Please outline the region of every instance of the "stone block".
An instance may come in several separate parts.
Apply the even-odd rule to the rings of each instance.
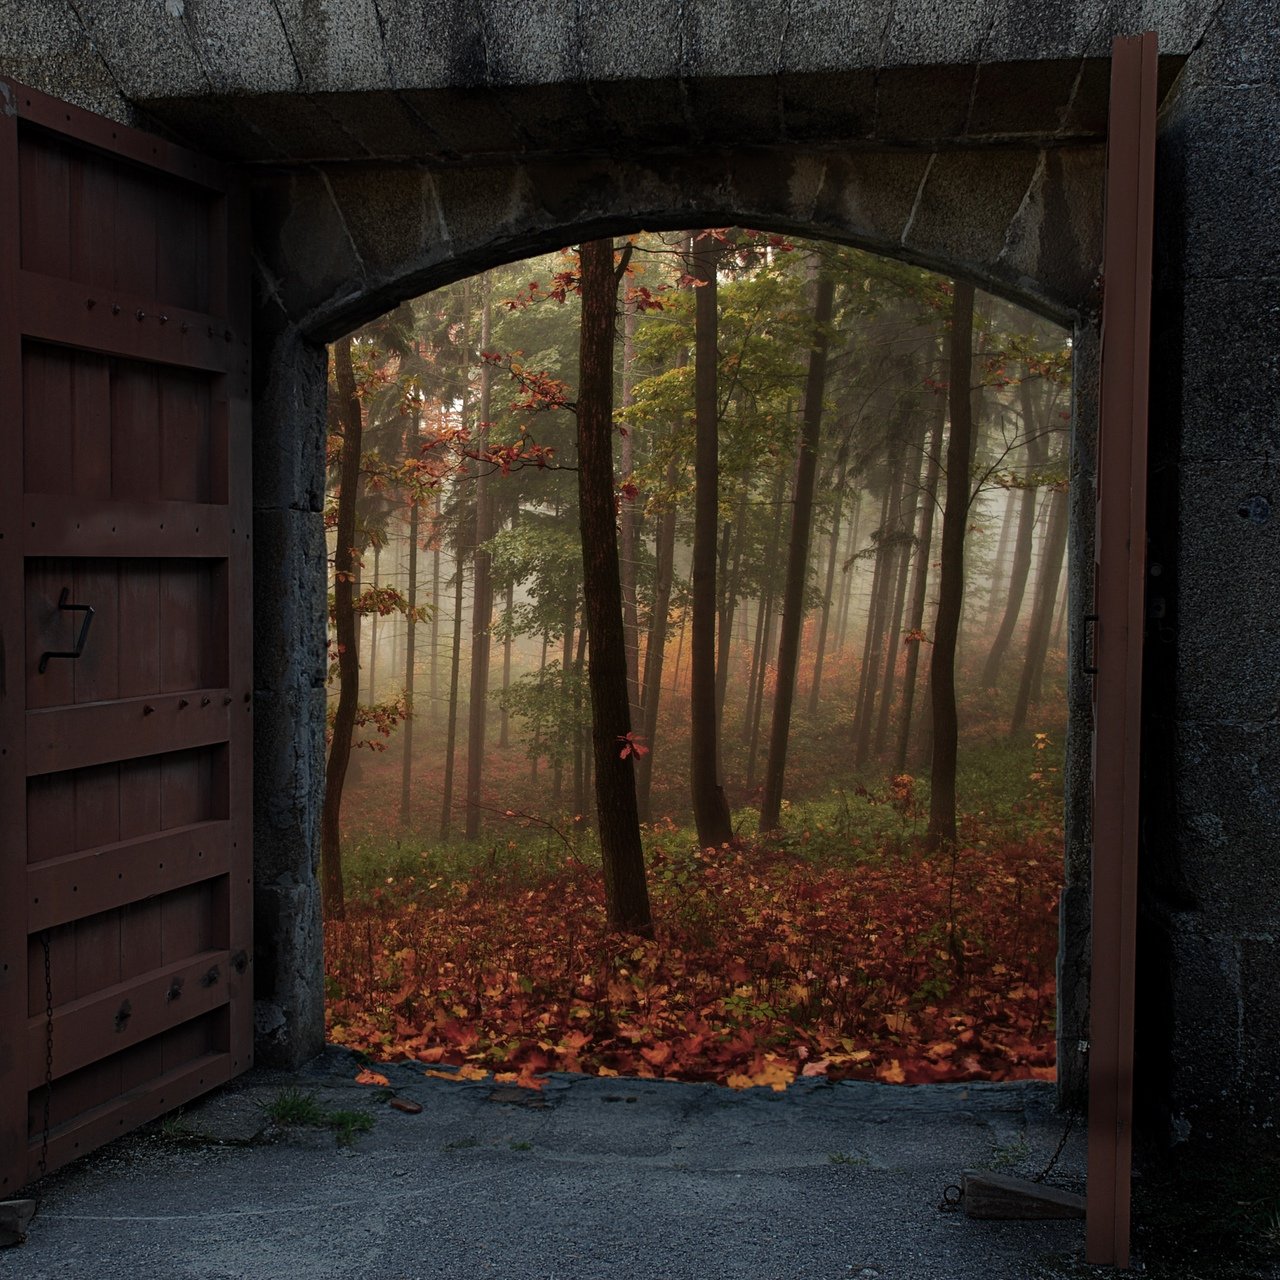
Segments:
[[[304,90],[319,93],[390,88],[390,70],[383,46],[376,0],[275,0]]]
[[[1190,77],[1198,85],[1219,84],[1275,84],[1280,74],[1280,53],[1276,39],[1276,15],[1273,7],[1266,3],[1237,3],[1217,5],[1212,10],[1212,19],[1204,28],[1188,70]],[[1200,7],[1188,3],[1189,10]]]
[[[1276,119],[1280,119],[1280,88],[1274,84],[1203,88],[1181,95],[1178,103],[1182,137],[1182,253],[1186,278],[1244,278],[1280,274],[1280,225],[1273,214],[1280,201],[1280,151],[1265,142],[1274,135]]]
[[[1010,63],[988,63],[980,66],[964,132],[969,137],[988,137],[1051,136],[1061,130],[1064,115],[1076,94],[1081,65],[1077,57]]]
[[[1280,615],[1275,607],[1280,594],[1280,507],[1272,507],[1270,517],[1260,524],[1252,516],[1251,499],[1269,493],[1276,497],[1271,469],[1249,463],[1191,464],[1181,470],[1174,626],[1177,633],[1177,716],[1186,721],[1274,721],[1280,713]]]
[[[516,154],[521,150],[523,139],[516,116],[502,96],[483,86],[461,86],[444,90],[404,90],[400,96],[414,117],[427,126],[446,158],[482,160]],[[526,90],[531,108],[536,110],[538,100],[536,90]]]
[[[776,144],[782,138],[782,118],[776,79],[760,77],[716,77],[691,80],[684,85],[688,125],[680,133],[713,147],[741,146],[744,142],[753,147]]]
[[[1182,404],[1166,406],[1169,412],[1181,410],[1180,455],[1185,462],[1239,461],[1280,455],[1280,297],[1270,279],[1187,280],[1177,309],[1170,318],[1178,332],[1162,335],[1172,345],[1161,364],[1169,378],[1180,378]]]
[[[877,75],[872,69],[814,74],[784,73],[780,80],[780,96],[784,135],[801,142],[813,139],[860,140],[870,138],[875,130]]]
[[[580,72],[583,80],[597,84],[617,80],[657,80],[674,82],[680,75],[681,65],[680,14],[686,5],[680,0],[580,0],[577,33]],[[636,108],[643,109],[646,104],[638,98]]]
[[[276,5],[265,6],[257,0],[172,0],[171,8],[179,8],[182,19],[189,28],[211,90],[216,93],[259,94],[297,91],[302,88],[302,74],[293,54],[283,21]],[[136,59],[141,61],[153,55],[145,23],[131,31]]]
[[[680,76],[686,80],[730,76],[772,76],[778,72],[782,46],[789,33],[790,10],[796,7],[781,0],[697,0],[682,5],[672,33],[679,41]]]
[[[903,246],[919,250],[940,263],[973,264],[984,277],[1003,251],[1009,225],[1014,221],[1036,173],[1039,158],[1036,152],[1002,149],[937,152],[902,235]]]
[[[814,196],[805,198],[804,206],[812,209],[811,218],[815,228],[836,238],[851,239],[875,250],[900,253],[901,240],[929,164],[928,154],[904,151],[861,151],[832,154],[825,159],[822,184]]]
[[[910,65],[938,66],[976,63],[981,58],[986,35],[990,25],[989,0],[916,0],[909,6],[894,6],[885,29],[880,58],[882,67]]]
[[[306,883],[314,877],[318,861],[321,804],[324,791],[324,740],[325,688],[298,687],[278,690],[258,688],[254,705],[254,826],[256,882]]]
[[[346,299],[359,293],[365,281],[365,270],[324,173],[311,170],[259,177],[253,188],[253,225],[261,292],[286,315],[305,325],[309,317],[326,303]]]
[[[880,141],[889,143],[936,144],[955,139],[965,131],[977,71],[974,64],[942,67],[897,67],[884,70],[878,75],[874,135]]]
[[[1168,1052],[1172,1060],[1155,1068],[1170,1079],[1169,1105],[1177,1132],[1192,1138],[1211,1138],[1217,1125],[1237,1108],[1242,1088],[1241,973],[1236,939],[1227,934],[1208,931],[1194,913],[1178,913],[1167,919],[1169,1022]]]
[[[1176,879],[1203,917],[1229,927],[1249,931],[1280,930],[1280,738],[1274,721],[1257,723],[1183,724],[1176,728],[1175,783],[1172,790],[1175,805]]]
[[[265,883],[259,876],[254,899],[255,953],[255,1055],[258,1065],[294,1069],[324,1049],[324,997],[322,965],[315,961],[324,953],[319,888],[312,873],[305,881],[292,883]]]
[[[0,73],[22,84],[125,123],[136,123],[135,111],[123,96],[106,63],[71,6],[60,0],[26,0],[21,4],[9,4],[0,27]]]
[[[882,6],[850,3],[846,0],[808,0],[804,5],[792,5],[785,31],[785,39],[780,39],[780,69],[785,72],[804,72],[860,70],[875,70],[880,64],[880,52],[884,42],[886,26],[891,10]]]
[[[439,135],[421,116],[415,113],[399,92],[369,91],[370,92],[326,94],[315,99],[314,105],[335,123],[332,139],[336,155],[338,146],[344,146],[350,158],[375,157],[392,159],[398,162],[434,159],[445,155],[448,149]]]
[[[130,99],[143,100],[155,97],[199,96],[210,92],[210,78],[206,54],[185,15],[185,5],[157,4],[152,0],[123,0],[109,5],[84,6],[79,12],[100,58],[110,67],[113,77]]]
[[[254,383],[253,482],[255,511],[271,510],[319,513],[323,508],[327,357],[324,348],[301,336],[278,312],[260,305],[254,320]]]
[[[1277,974],[1280,970],[1280,919],[1272,929],[1242,938],[1239,943],[1242,1015],[1241,1107],[1250,1126],[1274,1131],[1280,1120],[1280,1003],[1277,999]]]
[[[1080,315],[1096,304],[1096,285],[1102,256],[1105,155],[1103,147],[1051,147],[1041,152],[1024,198],[1010,218],[992,273],[1032,298],[1038,296],[1050,305],[1055,318],[1062,322],[1069,311]]]

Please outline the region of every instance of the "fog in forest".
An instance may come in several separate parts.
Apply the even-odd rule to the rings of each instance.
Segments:
[[[1066,331],[999,297],[866,251],[740,229],[639,235],[614,243],[612,463],[627,732],[605,735],[633,783],[652,924],[618,933],[613,884],[602,885],[595,749],[582,524],[578,437],[587,420],[585,277],[576,248],[498,268],[406,303],[332,347],[329,409],[330,719],[325,872],[331,1039],[438,1063],[514,1071],[523,1083],[551,1067],[782,1085],[800,1073],[917,1081],[1052,1074],[1057,893],[1060,888],[1071,347]],[[723,839],[706,837],[714,799],[729,818]]]

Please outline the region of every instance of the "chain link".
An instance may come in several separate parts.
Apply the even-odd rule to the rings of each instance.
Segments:
[[[53,1001],[51,971],[51,950],[50,933],[47,928],[41,935],[43,952],[46,1002],[46,1053],[41,1154],[38,1168],[41,1176],[45,1175],[47,1163],[53,1071]]]

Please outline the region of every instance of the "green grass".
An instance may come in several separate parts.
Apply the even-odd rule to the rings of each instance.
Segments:
[[[317,1101],[314,1094],[295,1087],[288,1087],[281,1090],[265,1108],[267,1116],[280,1127],[309,1127],[332,1130],[339,1145],[350,1145],[358,1134],[370,1132],[373,1127],[373,1118],[366,1113],[352,1110],[326,1108]]]

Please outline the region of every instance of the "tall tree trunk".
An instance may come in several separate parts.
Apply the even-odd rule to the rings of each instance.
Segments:
[[[432,560],[431,611],[430,620],[429,722],[435,725],[439,716],[438,664],[439,651],[440,577],[440,539],[441,501],[440,490],[436,489],[431,522]]]
[[[676,504],[672,496],[677,478],[677,468],[674,459],[668,463],[666,475],[667,502],[660,518],[657,534],[656,563],[653,609],[646,648],[643,688],[643,745],[649,749],[637,762],[637,807],[640,820],[647,823],[651,818],[651,791],[654,754],[662,687],[662,680],[668,624],[668,613],[673,580],[676,524]]]
[[[463,609],[464,561],[460,546],[455,557],[454,611],[446,737],[440,836],[441,841],[448,840],[451,829],[458,714]]]
[[[410,803],[415,721],[416,609],[418,577],[419,501],[414,497],[410,504],[408,563],[405,675],[405,700],[406,716],[402,734],[402,759],[399,822],[402,827],[408,827],[410,819]],[[420,415],[415,417],[413,437],[415,449],[420,432]]]
[[[572,706],[569,700],[569,684],[573,658],[573,642],[575,634],[576,608],[576,584],[570,588],[566,602],[566,613],[562,639],[561,664],[561,707],[565,723],[573,724]],[[556,743],[555,758],[553,762],[553,798],[557,801],[561,800],[563,785],[563,759],[565,743]]]
[[[597,817],[603,863],[607,914],[611,927],[651,935],[652,922],[637,811],[618,547],[615,519],[612,447],[612,378],[617,286],[612,240],[585,241],[580,247],[582,304],[577,418],[579,502],[586,625],[590,646],[589,678]]]
[[[974,285],[957,279],[954,286],[949,353],[949,385],[950,431],[947,450],[946,497],[943,519],[939,600],[930,678],[933,732],[930,818],[927,839],[930,848],[954,844],[956,837],[956,771],[958,736],[954,662],[964,583],[964,542],[969,510],[973,438],[971,398]]]
[[[922,419],[919,434],[911,456],[907,458],[898,529],[901,540],[896,547],[895,585],[886,638],[886,654],[875,736],[875,751],[878,757],[885,753],[901,644],[902,628],[911,553],[911,536],[914,531],[924,451],[926,425]]]
[[[946,403],[939,395],[932,427],[926,472],[923,486],[921,514],[911,592],[911,605],[907,628],[916,634],[923,631],[931,550]],[[906,771],[922,640],[913,640],[908,647],[903,683],[903,695],[897,752],[896,771],[900,774]]]
[[[514,604],[514,580],[507,582],[504,606],[504,630],[502,691],[505,696],[510,687],[513,639],[511,630]],[[506,749],[509,745],[509,715],[504,700],[500,720],[500,735],[499,746]]]
[[[1038,702],[1041,694],[1043,673],[1067,540],[1069,507],[1065,490],[1055,490],[1052,495],[1042,566],[1037,586],[1036,599],[1027,641],[1027,650],[1010,729],[1011,736],[1023,732],[1031,703]]]
[[[855,494],[853,505],[852,522],[844,550],[844,561],[841,569],[842,579],[841,600],[837,619],[835,651],[839,653],[843,652],[845,643],[856,563],[853,558],[857,550],[858,541],[864,504],[862,491],[860,491]]]
[[[620,566],[623,616],[631,723],[636,726],[642,722],[637,601],[637,564],[640,527],[638,497],[623,492],[619,501]],[[634,302],[628,299],[624,304],[621,401],[624,409],[633,403],[634,359],[634,340],[636,317]],[[631,483],[634,469],[634,438],[630,426],[623,428],[621,443],[621,475],[624,483]]]
[[[782,533],[782,515],[786,484],[786,473],[780,468],[776,479],[772,499],[773,516],[765,558],[762,585],[762,597],[758,604],[756,650],[748,683],[748,708],[744,718],[743,733],[749,744],[746,780],[748,793],[754,789],[764,690],[770,644],[775,596],[775,570]]]
[[[351,337],[338,340],[333,347],[339,414],[343,429],[335,552],[334,619],[338,652],[339,692],[327,765],[321,829],[321,886],[324,915],[330,919],[345,919],[345,904],[340,841],[340,818],[342,794],[349,761],[359,695],[359,664],[357,620],[354,609],[355,581],[359,563],[355,542],[356,505],[359,491],[363,419],[354,378]]]
[[[487,543],[492,534],[492,498],[489,491],[488,464],[477,461],[474,493],[473,562],[473,595],[465,827],[466,839],[478,839],[481,825],[480,799],[484,764],[491,640],[492,603],[491,556]],[[492,365],[481,360],[478,417],[476,430],[477,452],[483,454],[488,441]],[[491,282],[487,273],[481,277],[481,351],[488,351],[491,319]]]
[[[836,501],[832,520],[825,587],[821,607],[821,614],[809,696],[809,715],[818,715],[822,675],[831,613],[841,528],[841,520],[844,501],[844,488],[847,465],[847,452],[842,447],[839,459],[839,467],[836,479]]]
[[[371,704],[377,704],[376,668],[378,644],[378,627],[379,615],[375,610],[370,617],[370,634],[368,676],[368,696],[367,701]],[[375,593],[381,584],[380,565],[381,545],[374,544],[374,557],[373,588]]]
[[[1004,615],[983,669],[982,683],[985,688],[994,689],[998,683],[1000,669],[1015,629],[1024,596],[1032,558],[1038,477],[1037,472],[1043,467],[1047,453],[1047,443],[1036,422],[1032,409],[1032,398],[1029,381],[1024,380],[1020,388],[1027,457],[1028,473],[1020,498],[1017,533]]]
[[[759,827],[762,832],[777,830],[779,823],[792,707],[796,682],[812,519],[817,457],[819,452],[829,336],[828,331],[834,295],[834,275],[825,266],[818,273],[814,301],[814,329],[806,383],[799,461],[797,466],[778,656],[777,687],[773,711]]]
[[[1010,493],[1005,492],[1001,528],[997,550],[989,572],[989,590],[983,625],[985,631],[990,631],[995,615],[999,594],[1005,585],[1004,579],[1009,560],[1009,548],[1013,538],[1013,529],[1017,522],[1015,509],[1019,507]]]
[[[692,803],[700,846],[717,847],[732,840],[732,826],[727,800],[717,772],[718,756],[715,659],[716,563],[719,470],[718,457],[717,250],[715,237],[705,231],[696,238],[691,273],[698,282],[695,295],[695,524],[692,554],[691,725],[691,781]]]
[[[903,482],[902,464],[903,452],[901,436],[896,432],[890,437],[885,498],[882,507],[871,594],[869,604],[854,732],[856,766],[862,767],[870,755],[871,727],[883,659],[885,632],[888,625],[889,602],[895,562],[893,557],[899,527]]]

